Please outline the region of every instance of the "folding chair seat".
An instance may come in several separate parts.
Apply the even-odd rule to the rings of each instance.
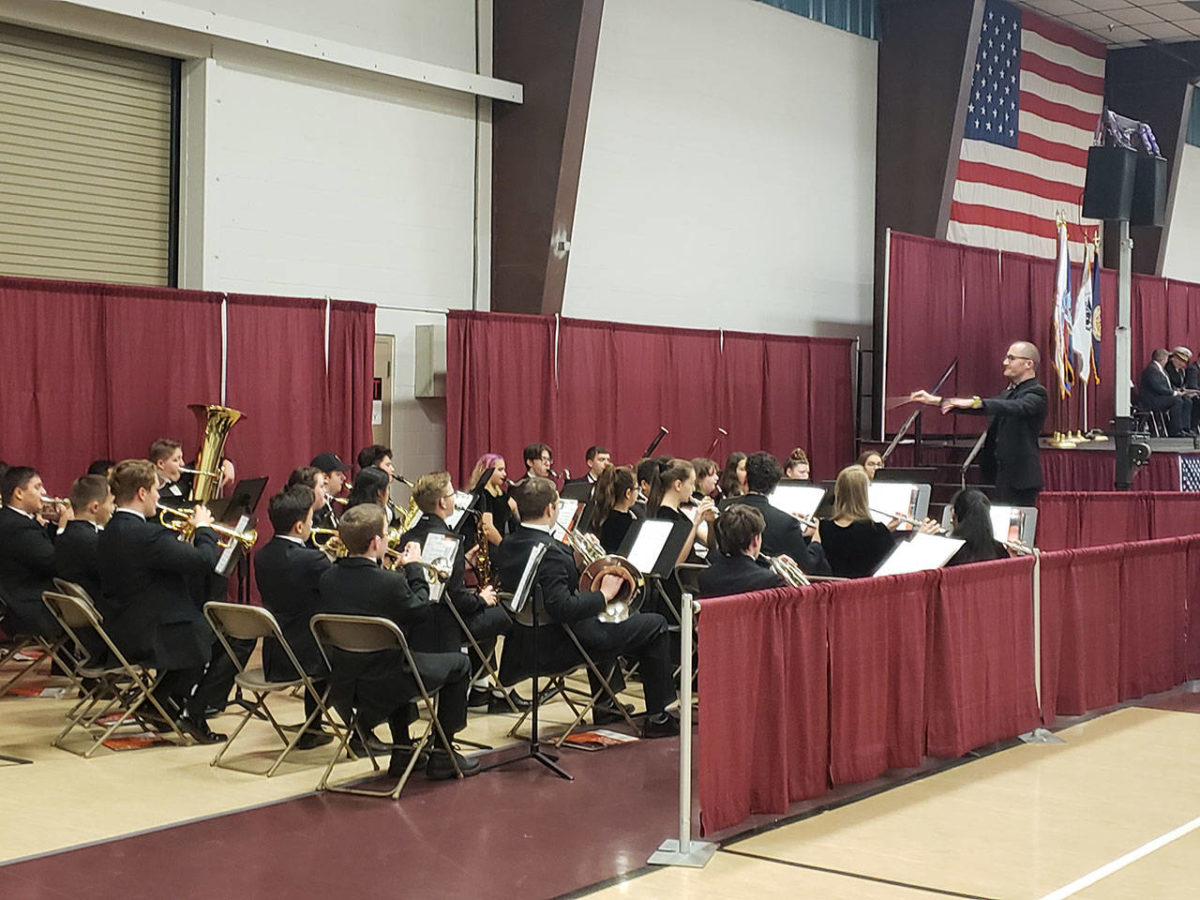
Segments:
[[[161,674],[151,678],[147,666],[129,661],[104,629],[102,617],[83,592],[82,597],[71,594],[45,591],[43,600],[66,634],[81,647],[86,646],[80,638],[84,629],[92,629],[103,643],[109,658],[97,664],[88,658],[76,665],[75,674],[78,678],[97,679],[68,715],[68,723],[52,742],[53,746],[88,758],[122,726],[131,720],[149,734],[149,729],[137,713],[148,702],[158,717],[183,745],[191,742],[155,697],[153,691],[161,678]],[[84,730],[93,740],[86,750],[81,751],[64,745],[65,738],[76,728]],[[116,707],[121,713],[106,726],[100,723]]]
[[[419,701],[428,715],[428,721],[413,745],[406,768],[393,788],[386,790],[351,787],[349,781],[334,785],[329,782],[330,773],[342,752],[348,748],[351,735],[356,733],[367,750],[374,771],[379,771],[380,767],[362,729],[359,708],[355,705],[346,728],[339,730],[340,740],[317,785],[317,789],[350,794],[397,799],[416,765],[419,757],[435,730],[442,745],[450,755],[456,776],[462,777],[453,749],[437,718],[435,699],[441,689],[428,690],[415,664],[406,639],[398,626],[387,618],[323,613],[311,617],[310,628],[330,672],[330,683],[353,684],[353,677],[343,677],[330,654],[330,650],[348,654],[369,654],[398,650],[404,658],[404,673],[413,679],[417,692],[410,696],[397,698],[397,705]]]
[[[327,691],[320,692],[305,672],[272,613],[261,607],[212,601],[205,604],[203,613],[236,669],[234,683],[254,698],[229,738],[220,748],[210,765],[220,767],[222,759],[254,714],[261,713],[269,722],[285,746],[264,774],[268,777],[272,776],[306,731],[326,720],[336,734],[341,730],[330,714],[326,704]],[[248,668],[229,641],[257,641],[271,638],[278,642],[296,674],[296,678],[280,681],[267,680],[263,667]],[[272,693],[289,692],[297,688],[312,697],[317,706],[290,738],[267,706],[266,700]]]

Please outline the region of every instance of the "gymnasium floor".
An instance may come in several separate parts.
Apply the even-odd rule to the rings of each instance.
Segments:
[[[565,749],[561,758],[576,780],[562,781],[526,758],[462,782],[430,782],[415,774],[399,802],[312,793],[328,749],[298,754],[271,780],[249,773],[264,768],[272,738],[268,725],[253,721],[230,755],[243,772],[209,768],[212,747],[160,747],[98,754],[88,761],[48,746],[67,701],[35,697],[0,698],[0,753],[34,759],[33,766],[0,765],[0,895],[7,897],[206,897],[237,892],[258,898],[343,894],[364,897],[410,896],[727,898],[766,897],[873,898],[1192,898],[1200,895],[1200,767],[1192,762],[1200,744],[1200,697],[1182,688],[1061,729],[1062,744],[1009,744],[973,759],[909,770],[796,807],[781,823],[757,816],[742,835],[723,835],[721,848],[705,870],[651,869],[644,860],[676,827],[678,740],[641,741],[593,753]],[[500,746],[514,717],[473,715],[466,737]],[[300,701],[286,699],[277,707],[282,722],[299,719]],[[369,773],[368,762],[340,763],[337,776]],[[546,708],[546,731],[564,716],[559,701]],[[214,723],[232,729],[228,714]]]

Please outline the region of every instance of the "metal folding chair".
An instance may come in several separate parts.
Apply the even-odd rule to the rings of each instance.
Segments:
[[[347,786],[349,782],[329,784],[329,776],[340,754],[348,748],[351,735],[356,733],[367,750],[374,771],[379,771],[380,767],[361,727],[359,710],[354,707],[349,723],[341,733],[337,750],[331,757],[317,785],[317,789],[350,794],[397,799],[416,765],[419,756],[435,729],[442,745],[449,754],[457,777],[463,777],[449,740],[437,719],[435,699],[440,690],[428,691],[414,661],[403,633],[394,622],[386,618],[335,614],[317,614],[310,621],[310,628],[329,669],[331,685],[339,675],[327,651],[332,648],[345,653],[366,654],[398,649],[403,655],[406,672],[411,676],[417,688],[417,694],[399,699],[402,704],[420,699],[430,719],[413,745],[405,770],[394,787],[388,790],[377,790]]]
[[[222,759],[250,719],[260,711],[285,746],[265,773],[268,778],[272,776],[306,731],[316,723],[327,721],[336,734],[343,730],[334,720],[326,705],[328,690],[319,692],[299,662],[272,613],[262,607],[212,601],[204,605],[205,616],[236,669],[235,684],[253,696],[253,702],[244,703],[245,711],[235,729],[211,762],[210,766],[220,766]],[[296,674],[295,678],[279,681],[267,680],[263,667],[248,668],[230,645],[231,640],[257,641],[274,638],[283,649]],[[266,705],[267,696],[277,692],[288,692],[299,687],[314,699],[316,708],[290,738]]]
[[[191,742],[152,693],[162,675],[151,678],[146,666],[129,661],[103,628],[103,619],[84,592],[82,597],[71,594],[45,591],[42,599],[70,639],[83,646],[80,634],[85,629],[92,629],[103,642],[115,665],[87,660],[76,664],[74,674],[79,679],[94,679],[95,683],[68,714],[68,723],[52,742],[53,746],[88,758],[122,726],[131,721],[148,734],[150,730],[137,714],[144,703],[149,702],[162,722],[178,738],[180,745]],[[83,752],[64,745],[64,740],[76,727],[84,730],[94,740]],[[99,723],[117,707],[121,713],[105,727]],[[92,734],[94,729],[102,729],[98,737]]]
[[[489,682],[493,688],[499,690],[513,713],[519,712],[509,693],[501,683],[498,670],[490,654],[485,654],[465,621],[451,600],[443,594],[442,602],[450,611],[457,623],[463,636],[481,661],[481,665],[472,673],[471,684],[475,683],[482,673],[486,672]]]
[[[12,660],[18,667],[17,671],[0,686],[0,697],[4,696],[23,679],[32,674],[41,662],[57,660],[64,671],[71,671],[71,661],[62,658],[60,652],[67,642],[66,634],[55,639],[33,634],[13,634],[6,645],[0,648],[0,666]],[[30,649],[41,651],[39,655],[25,660],[16,660],[18,655]],[[0,614],[6,607],[4,600],[0,596]]]

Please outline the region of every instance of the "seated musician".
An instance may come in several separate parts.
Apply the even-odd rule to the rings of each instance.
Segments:
[[[746,464],[747,454],[735,451],[729,454],[718,483],[719,499],[727,499],[743,495],[746,491]]]
[[[421,554],[415,543],[406,546],[400,558],[404,572],[388,570],[379,566],[387,551],[384,514],[378,505],[365,503],[346,510],[339,525],[339,536],[349,552],[319,578],[320,612],[390,618],[407,636],[432,614],[424,571],[416,564]],[[402,745],[409,740],[408,727],[417,715],[412,699],[418,693],[399,650],[365,654],[330,652],[332,690],[330,699],[338,707],[355,706],[366,730],[387,719],[395,743]],[[467,688],[471,665],[461,652],[432,652],[409,644],[414,661],[428,691],[441,688],[437,706],[437,718],[448,739],[467,725]],[[432,779],[454,778],[454,766],[448,751],[439,744],[431,751],[425,774]],[[388,774],[400,775],[409,761],[408,751],[401,749],[394,752]],[[455,755],[464,776],[479,772],[479,761]],[[358,682],[352,696],[346,692],[350,681]]]
[[[974,562],[1008,558],[1009,554],[1004,545],[995,540],[990,513],[990,500],[978,489],[967,488],[956,493],[952,501],[952,522],[951,537],[967,541],[945,565],[952,566]]]
[[[150,445],[147,458],[155,468],[158,492],[162,503],[172,506],[184,506],[189,495],[192,483],[192,476],[181,471],[184,466],[184,456],[181,442],[166,438],[160,438]]]
[[[803,448],[796,447],[789,455],[783,465],[785,478],[798,481],[807,482],[811,481],[810,463],[807,455]]]
[[[208,508],[198,505],[189,517],[194,534],[191,545],[178,539],[178,534],[156,522],[159,473],[147,460],[124,460],[115,466],[110,481],[117,509],[98,539],[102,595],[97,601],[112,639],[132,661],[147,663],[163,675],[155,694],[180,727],[200,743],[213,743],[227,739],[207,726],[207,708],[225,706],[235,671],[205,618],[189,582],[208,578],[221,554]]]
[[[583,477],[574,479],[567,479],[564,483],[564,487],[568,484],[585,482],[592,485],[596,485],[602,472],[612,466],[610,451],[606,447],[595,445],[588,448],[585,455],[587,466],[587,471]]]
[[[765,523],[762,515],[756,508],[739,503],[734,503],[722,511],[720,521],[720,552],[710,555],[710,566],[699,574],[700,598],[726,596],[779,587],[785,584],[761,556]]]
[[[617,594],[623,584],[616,574],[603,577],[598,591],[579,591],[579,574],[570,550],[549,535],[557,514],[560,496],[549,479],[533,477],[516,493],[523,524],[496,549],[493,562],[502,586],[515,590],[534,546],[549,545],[536,575],[546,615],[554,622],[569,624],[579,641],[603,672],[616,674],[616,656],[631,656],[638,659],[645,692],[647,717],[642,736],[649,738],[678,735],[679,723],[665,708],[676,699],[666,619],[654,613],[633,613],[624,622],[603,623],[596,617]],[[543,672],[561,671],[580,661],[576,647],[565,632],[553,627],[540,627],[537,636],[537,670]],[[502,662],[501,678],[508,685],[533,674],[535,665],[529,628],[517,625],[507,640]],[[598,724],[612,720],[615,712],[609,703],[598,703],[593,718]],[[603,689],[589,672],[593,694]]]
[[[785,555],[796,561],[802,570],[809,574],[830,575],[830,566],[821,543],[821,535],[815,532],[808,537],[796,517],[771,505],[768,498],[781,480],[783,470],[774,456],[761,450],[749,456],[745,461],[747,494],[731,500],[723,500],[721,504],[722,513],[732,504],[744,504],[757,510],[764,518],[763,552],[770,556]],[[724,527],[718,523],[718,531]]]
[[[636,500],[635,474],[630,467],[609,467],[602,472],[594,490],[593,497],[595,505],[592,522],[601,544],[607,553],[617,553],[630,527],[637,518],[631,510]]]
[[[647,501],[653,485],[656,481],[659,473],[669,462],[669,458],[665,463],[659,458],[644,458],[638,461],[635,472],[637,479],[637,494],[635,502],[631,509],[637,519],[643,519],[647,517]]]
[[[696,477],[696,484],[692,499],[691,505],[696,505],[705,497],[714,498],[720,477],[720,467],[714,460],[707,458],[696,458],[691,460]]]
[[[42,591],[55,589],[52,579],[56,573],[56,555],[49,528],[41,517],[45,492],[41,477],[34,468],[11,465],[0,479],[0,501],[4,502],[0,514],[0,597],[7,606],[2,625],[8,633],[49,637],[61,635],[62,629],[42,601]],[[60,524],[65,525],[69,511],[64,509],[60,514]]]
[[[477,460],[469,481],[472,490],[489,468],[495,469],[484,487],[477,510],[480,515],[479,528],[486,536],[490,547],[498,546],[515,525],[515,501],[511,501],[505,490],[507,478],[505,461],[503,457],[493,453],[485,453]]]
[[[324,553],[307,545],[317,499],[311,487],[297,483],[270,498],[267,512],[275,535],[255,553],[254,574],[264,607],[275,616],[284,637],[304,671],[313,681],[317,691],[324,691],[327,670],[309,626],[310,618],[320,610],[319,577],[332,566]],[[298,677],[290,660],[276,640],[265,640],[262,652],[264,674],[268,680],[287,681]],[[329,742],[333,737],[322,730],[319,719],[297,739],[298,749],[309,749]],[[306,691],[304,695],[305,721],[318,710],[316,700]]]
[[[356,460],[360,469],[365,469],[373,466],[381,469],[394,478],[396,473],[393,461],[393,456],[391,448],[380,444],[373,444],[361,449],[357,455]]]
[[[860,454],[856,461],[855,465],[861,466],[865,470],[870,481],[874,480],[876,473],[879,469],[886,468],[882,455],[878,452],[871,449]]]
[[[86,474],[91,475],[100,475],[106,478],[111,474],[111,470],[115,465],[115,461],[110,459],[102,458],[91,461],[87,470]]]
[[[329,501],[326,492],[327,477],[324,472],[313,466],[300,466],[291,472],[284,490],[288,490],[296,486],[303,486],[308,488],[314,493],[314,519],[310,524],[308,540],[311,546],[319,547],[319,543],[312,532],[312,527],[322,527],[331,529],[333,526],[316,526],[316,518],[318,514],[326,511]]]
[[[115,501],[107,480],[103,475],[89,474],[77,479],[71,486],[69,496],[73,516],[55,540],[55,548],[58,578],[82,586],[95,603],[101,596],[98,550],[100,533],[111,519],[115,506]]]
[[[452,571],[446,582],[444,599],[453,604],[482,651],[490,656],[494,652],[497,636],[508,633],[512,623],[506,611],[499,605],[495,587],[488,584],[474,591],[465,586],[465,548],[461,546],[455,556]],[[413,488],[413,498],[423,515],[414,526],[400,538],[403,546],[414,541],[423,548],[429,534],[456,534],[445,522],[454,511],[454,489],[448,472],[436,472],[420,477]],[[458,651],[465,641],[458,623],[441,604],[436,604],[433,620],[433,645],[436,649],[449,652]],[[502,695],[494,695],[485,670],[482,678],[473,684],[469,698],[469,706],[488,706],[490,712],[508,712],[510,708]],[[468,647],[472,672],[479,672],[483,665],[473,647]],[[528,701],[511,692],[514,705],[521,709],[529,707]]]
[[[841,577],[855,578],[870,576],[894,548],[896,539],[888,525],[874,521],[871,517],[868,501],[869,476],[862,466],[852,465],[845,468],[839,473],[835,486],[833,518],[819,522],[818,535],[833,575]]]
[[[690,521],[691,529],[681,551],[679,562],[687,561],[692,554],[695,541],[708,544],[708,524],[715,519],[716,509],[711,499],[706,497],[696,504],[694,513],[690,516],[681,511],[681,506],[691,501],[696,485],[695,472],[689,460],[674,459],[668,467],[659,472],[657,479],[651,490],[647,505],[647,512],[650,518],[675,522]]]
[[[385,510],[385,517],[388,503],[388,491],[390,487],[390,478],[387,473],[377,467],[369,467],[360,471],[356,476],[344,509],[343,514],[353,507],[364,504],[376,505]]]
[[[326,481],[324,488],[326,498],[324,507],[319,506],[314,514],[313,527],[336,529],[339,513],[334,498],[340,495],[346,482],[345,473],[350,467],[342,461],[334,452],[324,452],[313,458],[309,465],[323,473]]]

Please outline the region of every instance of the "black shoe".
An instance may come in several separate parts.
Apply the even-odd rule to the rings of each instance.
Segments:
[[[664,712],[651,717],[647,717],[643,726],[643,737],[648,739],[677,736],[680,734],[680,728],[679,721],[668,713]]]
[[[300,736],[295,745],[295,749],[304,750],[313,749],[330,743],[333,739],[332,735],[322,730],[305,730]]]
[[[604,704],[598,703],[592,709],[592,723],[597,726],[625,722],[625,717],[612,703]],[[630,704],[623,704],[624,713],[633,714],[634,706]]]
[[[227,741],[227,735],[212,731],[203,717],[194,717],[187,714],[179,718],[176,723],[182,732],[193,738],[199,744],[213,744]]]
[[[388,775],[397,778],[403,775],[412,754],[412,744],[407,744],[396,745],[391,755],[388,768]],[[427,744],[418,754],[414,769],[428,766],[431,754]],[[451,768],[451,777],[454,772]]]
[[[454,766],[450,756],[445,750],[439,748],[430,752],[429,759],[426,768],[426,777],[431,780],[444,780],[456,777]],[[464,777],[469,777],[479,773],[480,767],[478,760],[455,753],[454,757]]]
[[[367,731],[366,736],[367,744],[372,752],[377,753],[383,753],[392,751],[395,747],[378,739],[372,731]],[[349,748],[357,757],[366,757],[368,753],[357,733],[351,735],[349,743]]]
[[[487,704],[489,713],[503,713],[512,712],[512,708],[502,695],[492,694]],[[508,696],[517,711],[524,711],[530,709],[532,705],[531,701],[522,697],[514,691],[510,691]]]
[[[490,702],[493,696],[489,688],[482,688],[472,687],[469,692],[468,699],[468,708],[476,708],[489,707],[489,712],[494,710],[490,710]]]

